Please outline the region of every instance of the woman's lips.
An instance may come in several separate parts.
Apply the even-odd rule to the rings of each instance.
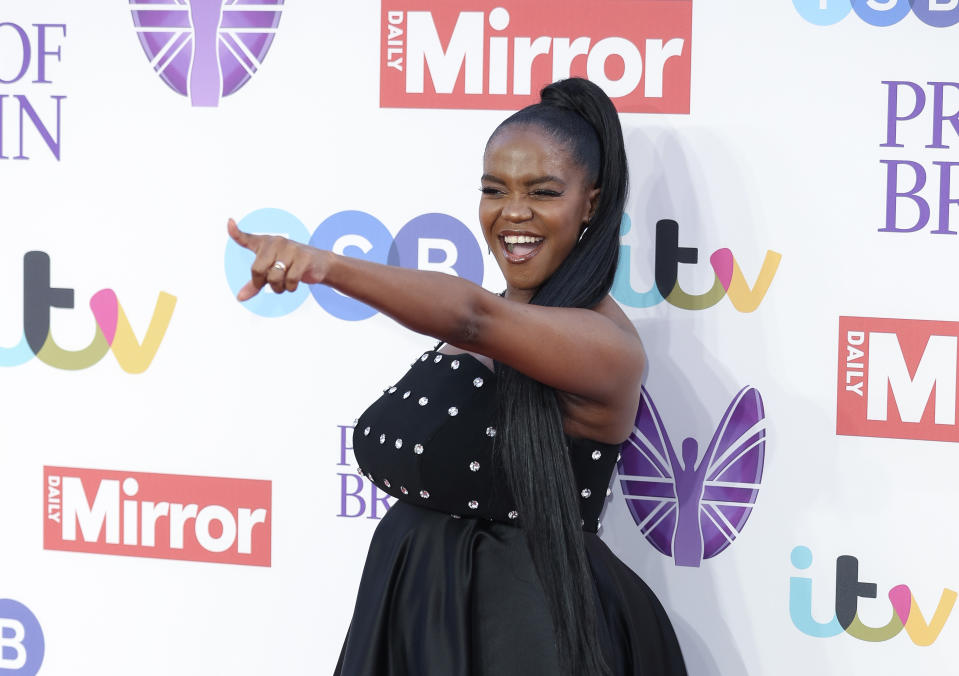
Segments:
[[[544,239],[538,236],[530,235],[524,235],[502,234],[498,237],[504,257],[508,262],[516,264],[525,263],[534,257],[542,247]],[[507,238],[513,240],[507,244]],[[518,239],[524,241],[516,241]]]

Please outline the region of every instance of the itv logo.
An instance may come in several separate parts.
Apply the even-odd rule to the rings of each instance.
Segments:
[[[959,442],[959,427],[957,423],[957,363],[959,355],[959,322],[849,317],[840,317],[837,396],[837,434],[843,435]]]

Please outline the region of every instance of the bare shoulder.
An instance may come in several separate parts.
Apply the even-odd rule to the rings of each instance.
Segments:
[[[593,310],[609,320],[627,337],[631,357],[637,360],[637,380],[616,392],[614,397],[604,403],[561,391],[559,397],[564,419],[565,432],[570,436],[588,438],[609,443],[620,443],[631,431],[639,399],[639,379],[645,369],[645,354],[639,334],[634,325],[611,296],[606,296]]]
[[[621,308],[613,299],[609,294],[592,309],[610,320],[619,328],[627,334],[633,337],[638,341],[640,337],[633,323],[626,315]]]

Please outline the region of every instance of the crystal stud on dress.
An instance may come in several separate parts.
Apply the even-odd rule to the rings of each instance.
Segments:
[[[424,448],[422,444],[415,444],[414,449],[413,449],[415,454],[422,454],[424,450]]]
[[[514,520],[518,518],[518,512],[515,510],[513,510],[508,513],[508,518],[512,520]]]
[[[428,353],[424,353],[419,360],[425,362],[428,358]]]
[[[606,491],[606,495],[607,497],[611,495],[612,491],[611,492],[611,488],[607,488]]]
[[[487,427],[485,432],[488,437],[492,438],[496,436],[496,429],[493,427]]]
[[[368,436],[371,430],[371,429],[368,425],[364,430],[363,434],[365,435],[363,436]]]
[[[591,490],[587,488],[581,491],[581,496],[584,498],[589,498],[591,495]]]
[[[426,490],[421,490],[419,493],[420,497],[424,499],[428,499],[430,495],[428,491]]]
[[[469,469],[474,472],[475,472],[479,471],[480,467],[480,463],[479,462],[474,460],[469,465]]]
[[[379,443],[381,444],[385,443],[386,437],[386,435],[385,434],[381,434],[379,438]]]
[[[595,462],[595,460],[599,460],[601,458],[602,454],[600,450],[594,450],[591,455],[592,458]]]
[[[410,396],[411,392],[412,391],[407,390],[403,395],[402,399],[406,399]]]
[[[392,394],[396,392],[397,388],[396,386],[392,386],[386,391],[390,394]]]
[[[454,407],[450,407],[448,410],[448,414],[451,416],[455,416],[459,413],[458,408]]]
[[[456,370],[459,368],[460,364],[459,360],[453,360],[450,365],[451,369]]]
[[[442,359],[442,355],[437,354],[434,359],[434,363],[439,363]]]
[[[471,509],[477,509],[479,505],[478,501],[474,500],[470,500],[468,503],[468,507]]]
[[[385,487],[390,488],[391,486],[391,484],[389,480],[384,478],[383,483]]]
[[[426,406],[429,400],[426,396],[422,397],[418,400],[418,404],[421,406]]]
[[[483,379],[479,377],[478,377],[473,380],[473,383],[474,387],[478,388],[482,387],[484,383]]]
[[[409,494],[408,493],[408,489],[404,486],[401,485],[400,488],[401,493],[405,495]]]
[[[402,447],[403,443],[402,439],[398,438],[397,438],[395,442],[395,447],[396,449],[400,449]]]

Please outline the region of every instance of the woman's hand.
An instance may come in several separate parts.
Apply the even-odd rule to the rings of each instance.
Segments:
[[[242,287],[236,296],[239,301],[245,301],[258,294],[264,285],[269,284],[274,292],[295,291],[300,283],[313,284],[323,282],[327,252],[278,236],[249,234],[240,230],[232,218],[228,222],[228,231],[231,238],[239,245],[253,252],[256,256],[251,268],[251,280]]]

